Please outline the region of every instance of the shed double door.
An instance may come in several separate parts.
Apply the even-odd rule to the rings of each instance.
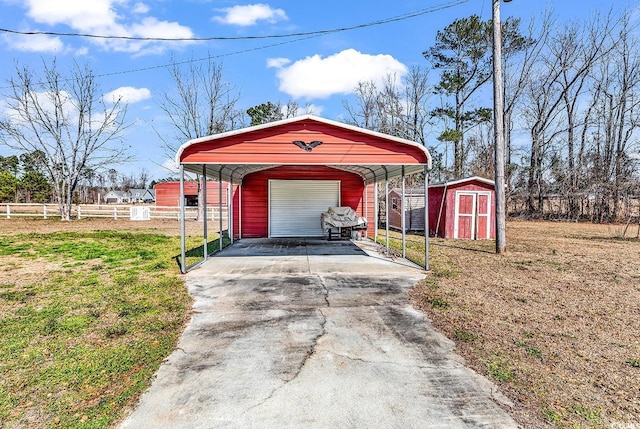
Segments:
[[[273,180],[269,181],[269,237],[314,237],[323,236],[324,232],[321,227],[320,217],[322,212],[326,212],[329,207],[335,207],[340,205],[340,181],[332,180]]]
[[[467,239],[486,239],[490,238],[490,218],[491,196],[491,192],[473,191],[456,191],[455,203],[454,238]]]

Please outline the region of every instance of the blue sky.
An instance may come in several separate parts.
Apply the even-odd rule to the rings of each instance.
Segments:
[[[88,65],[99,77],[99,85],[105,96],[114,93],[123,96],[129,103],[127,121],[133,124],[123,136],[137,159],[134,163],[117,167],[122,173],[144,168],[156,179],[170,174],[160,166],[167,160],[155,132],[169,133],[165,118],[158,107],[161,97],[173,84],[167,66],[172,60],[185,61],[213,56],[222,64],[225,80],[235,86],[240,96],[238,107],[244,110],[259,103],[295,100],[302,106],[309,105],[315,113],[330,119],[341,120],[344,110],[341,103],[348,99],[358,81],[380,80],[391,72],[401,77],[411,65],[429,66],[421,53],[433,44],[436,32],[455,20],[475,13],[488,20],[491,16],[491,0],[325,0],[320,2],[284,0],[258,2],[223,0],[0,0],[0,29],[145,37],[186,38],[264,36],[351,27],[423,11],[421,15],[408,19],[313,37],[292,37],[279,39],[219,40],[195,42],[150,42],[96,39],[47,35],[23,35],[0,32],[0,79],[3,83],[14,74],[14,64],[38,66],[56,56],[61,70],[68,70],[72,61]],[[586,18],[598,11],[606,13],[613,4],[600,0],[562,1],[515,0],[502,4],[502,17],[517,16],[526,21],[550,8],[559,22]],[[640,0],[628,0],[615,6],[639,7]],[[6,84],[0,84],[0,92],[6,89]]]

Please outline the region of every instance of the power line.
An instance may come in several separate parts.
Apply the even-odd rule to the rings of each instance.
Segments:
[[[138,72],[158,69],[198,62],[217,58],[221,58],[229,56],[237,55],[249,52],[256,51],[282,45],[319,37],[322,35],[312,35],[314,36],[302,37],[297,39],[276,43],[231,52],[208,56],[203,58],[192,59],[151,66],[135,69],[126,70],[100,74],[96,74],[95,77],[105,77]]]
[[[329,30],[322,30],[310,32],[298,33],[293,33],[285,35],[259,36],[250,36],[234,38],[171,39],[153,38],[127,38],[131,40],[184,41],[213,40],[223,40],[264,39],[290,37],[294,37],[298,35],[296,39],[279,42],[241,50],[214,55],[208,55],[207,57],[168,63],[145,67],[98,74],[93,75],[98,78],[147,71],[203,61],[211,59],[227,57],[270,48],[323,36],[332,33],[346,31],[395,22],[413,18],[423,15],[454,7],[468,2],[470,0],[457,0],[448,3],[390,18],[377,21],[367,24],[363,24]],[[41,32],[22,32],[0,28],[0,32],[4,32],[27,35],[51,35],[85,37],[89,37],[121,39],[126,37],[115,36],[113,37],[107,36],[87,35],[71,33]],[[5,89],[8,87],[0,87],[0,89]]]
[[[323,35],[312,35],[295,39],[246,49],[214,55],[209,55],[206,57],[186,60],[138,68],[105,73],[95,74],[94,77],[99,78],[134,73],[165,68],[192,63],[210,60],[211,59],[221,58],[266,49],[273,47],[297,42],[314,38],[320,37]],[[45,82],[38,82],[34,84],[40,86],[45,85]],[[7,89],[11,87],[3,86],[0,89]],[[63,79],[63,81],[70,81],[73,79]]]
[[[344,27],[304,32],[255,36],[220,36],[177,38],[153,37],[121,36],[84,33],[56,32],[52,31],[23,31],[11,29],[0,28],[0,32],[29,36],[34,35],[41,35],[65,37],[76,37],[115,40],[144,41],[173,42],[191,42],[214,41],[250,40],[297,37],[321,35],[358,29],[381,25],[405,20],[432,13],[460,5],[470,0],[457,0],[455,1],[393,17],[367,23]]]

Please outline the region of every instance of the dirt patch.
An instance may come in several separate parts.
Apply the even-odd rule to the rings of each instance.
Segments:
[[[476,242],[432,240],[433,274],[413,291],[412,298],[416,304],[427,311],[434,324],[456,342],[458,351],[471,367],[500,383],[502,390],[517,404],[511,413],[525,427],[640,427],[640,292],[640,241],[615,238],[622,228],[603,225],[539,222],[510,222],[507,230],[508,254],[494,255],[494,242]]]
[[[46,278],[53,272],[57,271],[61,268],[61,264],[49,262],[41,258],[37,260],[28,259],[12,256],[2,256],[2,265],[0,268],[0,285],[7,287],[10,285],[22,286],[39,282],[42,278]]]

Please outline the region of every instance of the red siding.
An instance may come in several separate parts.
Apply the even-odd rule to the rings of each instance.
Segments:
[[[377,204],[375,192],[375,188],[378,184],[371,184],[366,187],[365,192],[365,201],[366,203],[363,216],[367,217],[367,222],[368,228],[363,235],[369,237],[373,238],[374,231],[377,226],[375,223],[376,219]]]
[[[341,180],[341,205],[350,206],[361,216],[365,216],[364,203],[364,184],[362,178],[355,174],[323,166],[282,166],[250,174],[245,177],[242,184],[241,190],[236,189],[234,196],[234,236],[237,237],[239,232],[238,213],[241,210],[242,238],[268,237],[268,183],[270,179],[284,180],[288,179],[303,180]],[[240,197],[242,201],[241,208],[237,205]]]
[[[422,149],[409,145],[402,145],[378,136],[370,135],[320,122],[306,120],[229,136],[211,141],[205,141],[187,147],[181,155],[181,163],[226,163],[295,164],[341,164],[345,165],[388,164],[408,164],[427,163],[427,158]],[[324,142],[310,151],[306,151],[293,144],[296,139],[308,143],[315,140]]]
[[[443,187],[429,187],[429,208],[428,206],[429,213],[429,234],[444,237],[447,222],[446,215],[447,211],[446,198],[443,206]]]
[[[444,238],[454,238],[455,218],[455,199],[456,191],[491,191],[490,224],[490,238],[495,238],[495,194],[493,185],[489,185],[481,182],[473,181],[452,185],[447,188],[446,203],[446,209],[443,214],[445,221]],[[462,237],[462,230],[458,234]]]
[[[405,210],[405,231],[424,231],[424,202],[423,189],[418,187],[410,191],[406,189],[405,201],[402,200],[400,192],[396,189],[392,189],[389,194],[389,227],[400,230],[402,229],[402,212],[403,204],[407,203]],[[396,208],[394,208],[394,198],[396,201]]]
[[[401,195],[396,192],[395,190],[391,190],[388,197],[389,207],[388,212],[389,218],[388,223],[389,227],[394,228],[401,229],[401,222],[402,218],[401,214],[402,206],[402,200]],[[394,210],[394,199],[396,202],[396,207]]]
[[[491,206],[489,207],[490,237],[484,237],[482,232],[478,229],[478,238],[495,238],[495,195],[493,186],[479,181],[472,180],[465,182],[446,186],[446,194],[443,198],[445,186],[438,185],[429,187],[429,234],[445,238],[453,238],[455,223],[455,199],[456,191],[491,191]],[[389,194],[389,227],[400,229],[401,221],[402,200],[400,194],[392,189]],[[471,237],[471,224],[464,224],[465,220],[459,225],[459,237]],[[483,210],[487,205],[486,197],[480,197],[478,202]],[[486,219],[478,218],[479,228],[486,228]],[[397,198],[397,209],[393,210],[392,203],[393,198]],[[462,212],[470,212],[471,207],[461,207]],[[464,200],[460,202],[464,204]]]
[[[157,183],[154,187],[156,194],[156,206],[161,206],[175,207],[180,205],[180,182],[165,182]],[[217,206],[219,203],[219,189],[218,182],[207,181],[207,206]],[[198,182],[187,181],[184,186],[185,192],[185,196],[197,196],[198,190]],[[222,187],[223,194],[222,199],[223,205],[226,206],[227,183],[223,182]]]

